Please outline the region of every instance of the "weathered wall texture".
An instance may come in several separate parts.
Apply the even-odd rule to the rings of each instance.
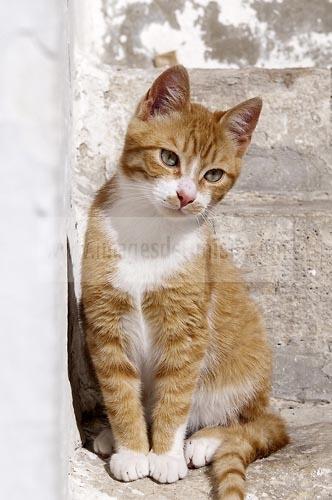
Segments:
[[[293,67],[324,66],[330,64],[332,53],[332,10],[329,0],[163,0],[156,1],[150,0],[101,0],[104,19],[105,62],[135,67],[150,67],[155,54],[173,50],[177,51],[179,61],[189,67],[207,67],[211,68],[256,66],[273,68]]]
[[[1,324],[0,377],[1,383],[0,442],[1,498],[11,500],[57,500],[65,498],[67,483],[68,448],[72,441],[70,430],[74,429],[74,421],[71,417],[70,393],[66,365],[66,276],[64,190],[65,150],[64,92],[66,87],[65,38],[66,2],[57,0],[13,0],[0,3],[1,34],[0,41],[1,78],[0,83],[0,148],[1,168],[0,205],[2,234],[0,248],[1,302]]]
[[[215,222],[218,234],[226,247],[232,252],[237,263],[245,272],[253,293],[263,310],[271,342],[275,352],[275,396],[291,400],[332,400],[332,307],[330,287],[332,275],[332,212],[331,155],[328,136],[330,124],[329,98],[330,86],[330,71],[321,69],[275,70],[191,70],[193,97],[212,108],[223,109],[251,96],[262,95],[264,102],[263,113],[240,180],[234,191],[220,207],[220,212]],[[137,101],[146,91],[157,72],[153,70],[125,69],[91,66],[77,88],[74,118],[75,128],[76,152],[72,190],[72,198],[77,224],[77,240],[81,243],[84,232],[87,209],[96,190],[111,174],[116,166],[128,121]],[[91,380],[83,380],[81,388],[85,409],[94,402]]]

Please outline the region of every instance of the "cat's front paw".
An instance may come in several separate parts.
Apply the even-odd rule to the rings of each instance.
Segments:
[[[112,474],[116,479],[127,482],[136,480],[140,478],[147,477],[149,474],[149,463],[148,456],[134,451],[128,450],[121,450],[111,456],[110,463],[110,470]]]
[[[148,456],[149,458],[149,474],[152,478],[161,483],[171,483],[175,482],[180,479],[184,478],[187,474],[188,470],[185,459],[183,454],[180,455],[164,454],[159,455],[152,452],[150,452]]]

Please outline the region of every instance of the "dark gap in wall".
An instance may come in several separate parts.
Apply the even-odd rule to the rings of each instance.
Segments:
[[[83,445],[92,450],[92,440],[107,423],[105,419],[100,391],[90,363],[85,341],[84,328],[84,313],[82,305],[76,297],[73,271],[73,267],[69,242],[67,240],[67,266],[68,288],[68,374],[71,386],[74,412],[78,428]]]

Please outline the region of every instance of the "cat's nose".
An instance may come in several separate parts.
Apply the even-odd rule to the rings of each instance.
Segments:
[[[195,196],[188,192],[183,189],[181,189],[177,191],[177,195],[180,202],[180,207],[182,208],[193,202],[195,200]]]
[[[180,202],[180,208],[182,208],[193,202],[196,199],[197,191],[196,185],[194,181],[190,178],[186,176],[185,176],[180,179],[180,180],[177,187],[177,190],[176,190],[178,198]]]

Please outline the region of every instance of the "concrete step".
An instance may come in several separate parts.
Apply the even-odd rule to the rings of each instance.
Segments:
[[[292,443],[284,449],[266,459],[256,461],[248,469],[247,480],[248,500],[268,499],[273,500],[293,500],[301,498],[307,500],[319,499],[324,500],[332,497],[332,479],[331,458],[332,436],[332,404],[301,404],[294,402],[279,400],[274,404],[288,421]],[[187,499],[202,500],[210,498],[209,467],[190,471],[186,478],[174,484],[160,485],[147,478],[130,483],[121,483],[110,477],[107,463],[86,449],[80,447],[72,458],[69,484],[71,500],[85,500],[136,499],[141,498],[158,500],[175,499],[182,500]]]

